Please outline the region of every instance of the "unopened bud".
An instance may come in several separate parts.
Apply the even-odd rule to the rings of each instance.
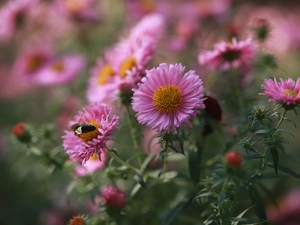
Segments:
[[[225,156],[227,164],[237,168],[240,167],[242,160],[242,155],[234,151],[230,151],[232,152],[228,152]]]
[[[30,133],[26,127],[27,126],[23,123],[19,123],[15,125],[12,130],[13,135],[20,141],[24,143],[28,143],[31,142],[31,138],[32,138]]]

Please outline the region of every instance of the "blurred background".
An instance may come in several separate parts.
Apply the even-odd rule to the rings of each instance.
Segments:
[[[67,164],[68,170],[58,170],[51,167],[51,163],[40,160],[39,151],[31,148],[31,152],[16,140],[17,133],[12,131],[16,124],[24,123],[30,134],[34,138],[55,158],[64,160],[67,158],[62,147],[63,130],[69,130],[68,121],[87,104],[86,93],[92,68],[96,65],[97,58],[103,56],[105,50],[127,35],[132,27],[138,23],[146,14],[157,13],[163,15],[166,20],[166,30],[151,61],[146,67],[150,69],[160,63],[182,63],[189,70],[195,70],[203,80],[206,93],[217,98],[223,109],[223,123],[233,123],[236,113],[234,99],[230,99],[230,80],[224,81],[224,76],[220,73],[213,82],[211,78],[215,73],[199,65],[197,57],[201,50],[212,50],[214,43],[220,40],[231,40],[232,36],[242,41],[250,36],[256,40],[261,52],[269,56],[276,66],[264,66],[263,58],[257,58],[256,70],[250,71],[242,82],[246,106],[250,107],[254,104],[266,104],[271,107],[266,98],[259,100],[258,93],[262,92],[260,86],[265,78],[280,77],[298,79],[300,70],[300,2],[295,0],[276,1],[200,0],[60,0],[55,1],[43,0],[1,0],[0,5],[0,164],[1,169],[0,194],[0,224],[21,225],[33,224],[54,225],[64,225],[75,215],[93,212],[93,207],[89,204],[91,191],[95,191],[101,184],[101,172],[74,182],[74,176],[69,172],[76,166]],[[175,197],[170,194],[177,191],[176,186],[167,183],[154,186],[147,192],[143,191],[137,195],[129,221],[138,224],[159,224],[160,218],[154,216],[160,214],[161,219]],[[27,61],[35,54],[44,57],[55,57],[76,56],[78,60],[73,63],[77,66],[68,79],[50,83],[33,81],[23,64],[33,70],[41,61]],[[300,173],[299,132],[292,123],[287,123],[283,126],[293,134],[285,136],[288,140],[285,157],[280,158],[280,163],[289,165],[295,172]],[[267,186],[274,198],[282,197],[299,187],[300,181],[292,176],[270,181]],[[217,146],[222,146],[225,141],[216,133],[209,138],[212,156]],[[121,127],[116,135],[119,145],[129,146],[126,130]],[[267,28],[266,37],[258,37],[256,31],[261,25]],[[201,215],[200,208],[186,208],[190,215]],[[289,118],[299,127],[298,115],[290,113]],[[182,218],[181,222],[171,224],[199,224]],[[92,188],[88,187],[90,179],[98,179]],[[184,162],[178,166],[183,171],[187,170]],[[148,202],[142,208],[143,201]],[[266,196],[266,204],[270,202]],[[138,216],[139,208],[142,216]]]

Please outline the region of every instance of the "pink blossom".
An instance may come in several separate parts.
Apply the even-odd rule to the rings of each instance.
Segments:
[[[132,99],[132,107],[135,112],[137,112],[136,116],[140,124],[145,124],[152,129],[156,129],[159,131],[163,131],[176,133],[176,128],[180,127],[183,123],[187,123],[190,127],[192,126],[189,119],[196,116],[198,109],[204,108],[205,106],[203,102],[205,100],[203,92],[202,80],[196,75],[194,71],[190,71],[184,74],[183,75],[185,67],[180,64],[170,65],[170,66],[164,63],[155,68],[146,71],[146,77],[143,78],[141,83],[139,83],[138,88],[133,90],[134,92]]]
[[[69,126],[73,128],[73,131],[65,131],[65,135],[62,136],[63,140],[63,146],[67,154],[69,154],[71,159],[72,160],[79,163],[79,164],[83,164],[92,157],[95,152],[101,159],[100,155],[105,148],[108,140],[113,135],[117,128],[118,124],[118,117],[114,115],[111,118],[111,110],[106,104],[100,103],[96,103],[88,106],[82,111],[79,111],[73,120],[69,122]],[[81,126],[85,126],[87,130],[86,130]]]
[[[300,191],[298,190],[294,190],[281,198],[278,202],[278,206],[277,207],[273,206],[269,206],[266,210],[268,219],[272,220],[275,224],[290,225],[296,225],[300,224],[300,218],[299,214],[300,206]]]
[[[291,77],[286,80],[282,79],[284,78],[279,78],[280,82],[277,82],[276,78],[274,78],[274,81],[270,79],[265,79],[264,82],[261,87],[265,91],[259,95],[265,95],[269,97],[269,102],[274,102],[281,103],[287,106],[292,105],[296,105],[300,103],[300,78],[298,78],[295,82]]]
[[[77,55],[63,55],[65,56],[60,56],[56,57],[46,64],[35,76],[31,76],[30,80],[34,83],[47,86],[63,84],[67,83],[73,80],[77,74],[79,74],[83,69],[85,65],[85,60],[86,59],[81,56]]]
[[[256,51],[256,47],[251,38],[249,38],[243,41],[239,41],[238,42],[236,38],[232,38],[232,42],[228,42],[222,41],[219,42],[214,45],[214,50],[210,51],[203,51],[199,53],[198,57],[198,61],[200,65],[206,66],[211,69],[216,70],[228,70],[232,68],[249,67],[253,61],[255,57]]]

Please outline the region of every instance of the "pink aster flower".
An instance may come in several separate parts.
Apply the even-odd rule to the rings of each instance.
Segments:
[[[37,47],[32,49],[23,52],[19,55],[15,63],[14,68],[14,73],[20,77],[20,79],[29,82],[33,79],[31,78],[38,76],[38,73],[51,61],[53,57],[53,53],[50,48],[51,47]]]
[[[111,49],[107,49],[104,59],[101,58],[97,59],[96,65],[92,68],[87,91],[87,98],[90,103],[97,102],[104,102],[109,104],[113,102],[114,104],[117,100],[117,90],[118,84],[116,74],[117,68],[113,63],[113,59],[110,59]]]
[[[87,94],[88,102],[104,101],[109,104],[111,103],[115,104],[117,101],[122,87],[127,86],[131,86],[135,87],[142,77],[141,75],[145,73],[145,69],[147,64],[151,59],[156,49],[159,37],[162,35],[164,27],[164,22],[163,17],[157,14],[147,16],[143,19],[135,26],[131,30],[128,37],[122,39],[112,47],[107,49],[103,58],[97,60],[97,65],[92,69]]]
[[[116,130],[118,125],[118,117],[114,115],[111,118],[111,110],[106,104],[96,103],[85,107],[84,111],[79,111],[73,120],[69,124],[73,131],[65,131],[65,135],[63,137],[63,146],[66,151],[66,153],[70,155],[71,160],[83,164],[92,157],[94,153],[98,155],[101,160],[101,153],[105,148],[107,142]]]
[[[109,186],[101,190],[101,193],[103,197],[105,202],[104,202],[106,206],[110,206],[115,207],[121,209],[126,205],[127,199],[126,195],[124,191],[120,190],[113,186]]]
[[[184,74],[183,75],[185,67],[180,64],[170,65],[163,63],[158,68],[154,68],[150,70],[146,70],[146,77],[143,78],[137,89],[133,89],[134,93],[132,99],[132,107],[135,112],[137,112],[136,116],[140,124],[145,124],[152,129],[156,129],[159,131],[163,131],[176,133],[176,128],[180,127],[184,122],[191,127],[192,125],[189,120],[190,118],[195,117],[199,109],[206,107],[203,102],[205,100],[203,92],[204,92],[203,83],[199,77],[194,71],[190,71]]]
[[[265,91],[259,95],[265,95],[270,97],[269,102],[274,102],[281,103],[285,106],[295,106],[299,104],[300,102],[300,78],[298,78],[295,82],[292,78],[288,78],[287,80],[280,78],[280,82],[277,82],[276,78],[274,78],[274,81],[270,79],[265,79],[264,82],[261,87]]]
[[[35,76],[31,76],[30,78],[32,82],[40,85],[44,85],[46,86],[62,84],[67,83],[74,79],[76,75],[80,73],[84,67],[85,65],[85,60],[82,56],[76,55],[63,55],[65,56],[57,57],[52,60],[39,71]]]
[[[9,1],[1,7],[0,12],[0,39],[5,40],[7,40],[12,37],[17,30],[20,26],[24,25],[24,20],[26,17],[35,6],[37,4],[37,0],[12,0],[14,1]]]
[[[243,41],[237,41],[236,38],[232,38],[232,42],[228,42],[222,41],[219,42],[214,45],[214,51],[207,51],[201,52],[198,56],[198,61],[200,65],[204,65],[211,69],[216,70],[220,69],[221,70],[228,70],[232,68],[249,67],[253,61],[256,53],[256,47],[251,38],[249,38]]]

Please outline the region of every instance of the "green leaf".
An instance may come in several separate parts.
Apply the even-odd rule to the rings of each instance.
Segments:
[[[231,220],[235,221],[230,225],[254,225],[267,224],[268,220],[251,219],[241,218],[235,217],[231,217]]]
[[[272,147],[270,150],[272,156],[275,172],[277,174],[278,174],[277,170],[278,166],[278,150],[276,148]]]
[[[134,178],[143,188],[147,189],[146,183],[145,182],[141,174],[137,172],[136,173],[134,176]]]
[[[278,165],[277,168],[278,169],[297,178],[300,179],[300,174],[297,173],[291,169],[287,167],[282,165]],[[273,167],[275,166],[270,163],[267,163],[268,166]]]
[[[172,224],[172,223],[178,214],[182,211],[187,208],[188,205],[192,202],[193,196],[195,194],[189,193],[185,193],[179,192],[173,203],[172,203],[170,208],[169,210],[165,212],[160,216],[162,220],[161,221],[161,225],[168,225]]]
[[[263,130],[259,130],[254,133],[255,134],[264,134],[268,133],[268,130],[262,129]]]
[[[238,225],[238,223],[240,220],[238,219],[242,219],[242,218],[246,212],[252,208],[254,207],[252,206],[251,206],[242,212],[236,217],[234,217],[230,218],[234,221],[236,221],[231,224],[232,225]]]
[[[249,186],[249,196],[253,205],[254,205],[254,210],[259,219],[266,221],[267,219],[265,210],[265,206],[263,201],[260,196],[258,192],[253,186]],[[264,222],[262,224],[266,225],[268,224]]]

